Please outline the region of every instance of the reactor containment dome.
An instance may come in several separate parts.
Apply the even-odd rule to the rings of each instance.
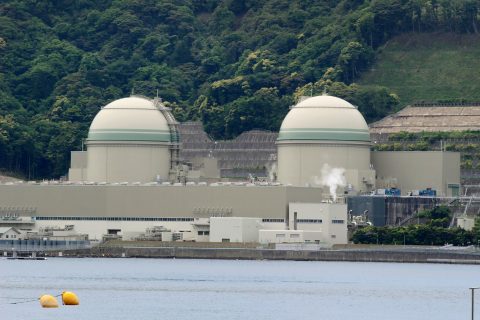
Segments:
[[[282,123],[277,141],[278,153],[278,181],[284,184],[290,184],[296,186],[328,186],[328,177],[324,177],[334,168],[344,176],[344,182],[340,181],[339,187],[336,193],[342,193],[348,189],[357,192],[366,192],[373,189],[375,182],[375,174],[370,161],[370,150],[371,144],[368,125],[363,117],[356,107],[344,100],[333,96],[324,95],[306,98],[292,107]]]
[[[163,104],[157,99],[152,100],[141,96],[132,96],[114,101],[103,107],[98,113],[91,124],[86,142],[87,148],[87,180],[94,182],[148,182],[160,179],[168,179],[171,166],[171,146],[172,140],[171,128],[168,117],[168,111],[162,110]]]

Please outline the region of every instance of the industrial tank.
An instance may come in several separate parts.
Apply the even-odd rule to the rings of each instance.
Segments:
[[[359,192],[365,192],[374,189],[375,174],[370,161],[370,137],[367,123],[357,108],[345,100],[333,96],[323,95],[303,99],[299,103],[292,107],[282,123],[277,141],[278,155],[278,181],[284,184],[290,184],[296,186],[320,186],[328,187],[331,180],[337,184],[336,193],[340,194],[347,190]],[[333,174],[333,178],[328,176]]]
[[[163,105],[156,99],[152,100],[141,96],[132,96],[114,101],[103,107],[98,113],[91,124],[86,142],[87,148],[87,180],[95,182],[147,182],[159,179],[168,180],[171,166],[171,129],[164,112],[162,112]]]

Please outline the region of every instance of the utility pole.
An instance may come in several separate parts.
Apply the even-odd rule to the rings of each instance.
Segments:
[[[474,320],[474,293],[476,289],[480,289],[480,287],[473,287],[468,289],[472,290],[471,291],[471,320]]]

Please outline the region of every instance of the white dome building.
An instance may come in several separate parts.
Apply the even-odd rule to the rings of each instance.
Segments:
[[[338,184],[337,194],[344,191],[343,185],[352,187],[355,191],[362,192],[373,190],[375,179],[375,172],[371,169],[370,154],[370,148],[371,144],[368,125],[359,111],[351,103],[336,97],[324,95],[322,96],[310,97],[300,102],[291,109],[283,121],[277,141],[278,153],[278,181],[284,184],[290,184],[296,186],[328,186],[327,175],[334,171],[344,176]]]
[[[171,164],[171,155],[170,148],[172,140],[171,131],[169,124],[173,119],[167,120],[169,113],[158,100],[152,100],[139,96],[132,96],[113,101],[101,109],[91,124],[86,142],[87,147],[86,166],[86,180],[94,182],[147,182],[154,181],[159,177],[164,180],[168,180]]]

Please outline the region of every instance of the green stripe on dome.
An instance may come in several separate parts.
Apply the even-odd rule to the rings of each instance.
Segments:
[[[277,139],[278,141],[289,140],[325,140],[348,141],[365,141],[370,142],[370,138],[369,131],[365,129],[352,129],[330,128],[314,129],[316,128],[305,128],[303,129],[280,129],[279,135]]]
[[[161,130],[119,129],[90,129],[87,140],[94,141],[150,141],[167,142],[171,142],[171,136],[169,130]]]

